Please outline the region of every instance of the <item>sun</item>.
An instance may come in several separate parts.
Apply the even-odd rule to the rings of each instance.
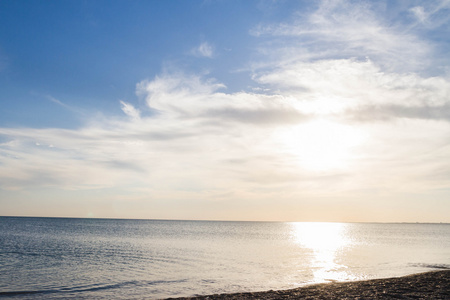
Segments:
[[[310,122],[294,126],[280,133],[281,140],[285,150],[289,153],[295,156],[299,164],[306,168],[313,170],[327,170],[347,167],[349,163],[354,157],[354,148],[364,140],[364,136],[361,131],[351,126],[342,124],[324,119],[319,119]]]

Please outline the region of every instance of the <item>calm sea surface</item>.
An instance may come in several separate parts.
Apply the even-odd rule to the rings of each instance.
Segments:
[[[108,299],[149,299],[219,293],[291,288],[318,282],[356,280],[397,276],[450,267],[450,224],[364,224],[342,223],[290,223],[136,220],[41,218],[0,217],[0,296],[23,299],[85,298]]]

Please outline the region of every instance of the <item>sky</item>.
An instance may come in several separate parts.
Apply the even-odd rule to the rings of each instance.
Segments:
[[[23,216],[225,220],[356,222],[450,222],[450,1],[220,1],[43,1],[1,0],[0,5],[0,216]]]

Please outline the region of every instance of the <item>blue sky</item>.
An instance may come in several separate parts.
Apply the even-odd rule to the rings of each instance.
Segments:
[[[28,125],[44,127],[53,126],[73,127],[76,120],[69,114],[62,112],[63,116],[54,113],[50,103],[42,103],[47,95],[57,98],[63,98],[68,105],[73,104],[81,108],[117,112],[117,99],[135,100],[135,86],[141,79],[154,77],[166,65],[176,65],[197,72],[213,69],[217,62],[193,57],[188,53],[202,42],[214,43],[220,51],[221,60],[216,71],[228,72],[235,68],[240,68],[239,60],[249,43],[245,40],[249,35],[241,28],[250,28],[252,21],[264,14],[245,1],[231,4],[175,1],[170,3],[156,2],[97,1],[79,2],[72,1],[40,2],[4,1],[1,8],[2,29],[1,33],[3,62],[2,73],[2,101],[12,108],[8,117],[1,119],[5,126]],[[29,113],[25,111],[19,112],[15,108],[18,102],[33,107]],[[48,118],[34,118],[36,109]],[[223,70],[222,65],[228,65],[230,70]]]
[[[195,219],[323,221],[394,221],[449,222],[450,202],[450,112],[449,1],[89,1],[1,1],[0,6],[0,208],[2,215]]]

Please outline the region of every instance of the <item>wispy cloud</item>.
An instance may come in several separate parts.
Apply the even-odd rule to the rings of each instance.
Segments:
[[[85,112],[81,109],[77,107],[72,106],[65,103],[50,95],[45,95],[45,98],[69,111],[85,116],[86,116],[86,112]]]
[[[202,42],[199,46],[194,48],[191,50],[191,54],[195,56],[202,57],[213,58],[214,54],[214,48],[210,43],[206,42]]]
[[[416,6],[410,9],[410,10],[414,15],[420,23],[425,24],[427,20],[428,16],[428,14],[424,11],[424,7],[420,6]]]
[[[414,16],[418,22],[418,24],[433,28],[439,27],[447,22],[450,18],[449,14],[450,10],[450,1],[446,0],[439,1],[428,1],[417,6],[411,7],[409,10]]]
[[[140,111],[134,107],[134,106],[129,103],[122,101],[120,101],[122,111],[128,116],[133,119],[135,120],[139,120],[140,118]]]
[[[271,36],[281,38],[276,41],[285,47],[280,47],[276,55],[282,56],[284,60],[290,60],[335,59],[351,57],[361,59],[368,58],[375,61],[386,69],[405,70],[410,70],[426,66],[431,50],[430,45],[410,32],[405,32],[403,27],[399,27],[382,18],[384,11],[377,13],[374,9],[375,3],[365,2],[339,1],[322,1],[316,11],[308,14],[298,13],[296,18],[289,23],[266,25],[260,25],[251,30],[252,34],[258,36]]]

